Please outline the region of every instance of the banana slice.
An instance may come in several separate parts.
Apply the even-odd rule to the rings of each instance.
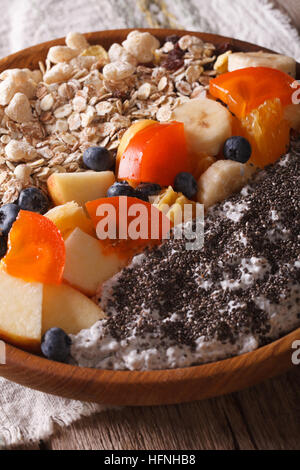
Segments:
[[[292,128],[298,131],[300,131],[300,104],[289,104],[291,105],[287,105],[284,109],[284,117],[290,124]]]
[[[193,99],[177,107],[172,114],[172,119],[184,123],[187,145],[189,153],[194,154],[202,152],[212,156],[217,155],[223,146],[226,139],[231,136],[231,131],[232,117],[229,111],[223,105],[216,101],[204,97],[199,99]]]
[[[269,53],[261,51],[256,52],[251,52],[245,53],[241,52],[235,53],[228,55],[228,72],[248,67],[267,67],[277,69],[290,75],[295,78],[296,72],[296,63],[294,59],[285,55]]]
[[[240,191],[256,170],[255,167],[249,164],[244,164],[230,160],[218,160],[209,167],[200,177],[198,181],[198,188],[197,201],[203,204],[206,209],[218,202],[222,201],[235,192]]]

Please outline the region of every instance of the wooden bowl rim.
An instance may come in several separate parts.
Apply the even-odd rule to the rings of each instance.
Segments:
[[[194,380],[205,375],[205,371],[214,367],[216,368],[216,375],[229,368],[234,372],[240,368],[241,358],[246,362],[250,360],[258,366],[265,358],[270,348],[279,351],[279,356],[282,352],[281,345],[290,344],[297,339],[300,339],[300,327],[266,345],[249,352],[217,361],[181,368],[149,370],[144,371],[132,370],[114,370],[90,368],[51,361],[45,358],[25,351],[10,344],[6,343],[7,363],[9,365],[12,356],[15,363],[22,364],[26,362],[28,371],[32,372],[44,370],[46,373],[50,364],[57,367],[55,373],[57,380],[61,380],[70,375],[76,381],[87,380],[82,376],[89,372],[93,380],[97,380],[100,384],[104,382],[121,385],[133,382],[137,384],[155,384],[161,381],[161,374],[164,373],[164,381],[176,384],[179,379],[183,379],[190,378],[190,371]]]
[[[6,343],[6,366],[22,368],[25,364],[27,373],[40,373],[46,378],[49,374],[58,382],[63,382],[66,377],[71,377],[75,387],[92,381],[100,386],[104,384],[115,385],[121,388],[131,384],[136,384],[142,386],[149,384],[153,385],[165,383],[175,385],[182,382],[190,384],[206,376],[209,371],[211,376],[221,376],[224,370],[229,370],[233,373],[242,369],[247,364],[256,363],[257,367],[263,362],[269,354],[269,350],[272,349],[272,354],[280,359],[292,342],[300,337],[300,327],[288,334],[265,346],[244,354],[217,361],[184,368],[145,371],[111,370],[84,368],[67,364],[58,363],[30,353]],[[244,41],[224,36],[194,31],[171,29],[138,28],[120,29],[84,33],[88,40],[92,43],[101,41],[111,43],[125,38],[130,31],[136,30],[149,32],[161,39],[172,34],[176,34],[180,36],[187,34],[193,34],[215,44],[226,42],[234,47],[251,50],[261,50],[273,52],[269,49]],[[65,38],[63,37],[29,47],[0,59],[0,71],[10,67],[10,65],[24,56],[32,55],[36,52],[45,52],[45,56],[50,46],[64,44]],[[300,75],[300,64],[297,63],[297,76]],[[13,378],[10,374],[9,378],[18,382],[18,377]],[[1,373],[1,368],[5,366],[0,366],[0,375],[6,376]],[[37,65],[33,59],[32,63]],[[214,372],[211,374],[212,367]]]

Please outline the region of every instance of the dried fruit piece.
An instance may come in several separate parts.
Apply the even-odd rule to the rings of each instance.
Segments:
[[[63,239],[57,227],[47,218],[37,213],[21,210],[9,233],[8,244],[8,251],[5,257],[2,259],[1,264],[6,272],[11,275],[22,279],[29,282],[39,282],[47,284],[58,284],[61,282],[65,263],[65,247]]]
[[[109,59],[107,51],[100,45],[93,45],[84,50],[80,55],[83,56],[93,56],[97,58],[102,64],[103,65],[108,63],[109,61]]]
[[[196,213],[196,202],[192,201],[187,198],[180,192],[175,192],[171,186],[170,186],[164,190],[157,196],[153,198],[152,204],[166,215],[175,226],[183,222],[190,220],[195,217]],[[190,210],[185,209],[185,206],[190,206]]]
[[[165,59],[162,61],[161,65],[170,71],[175,71],[181,67],[183,66],[184,62],[184,51],[178,47],[174,47],[167,55]]]

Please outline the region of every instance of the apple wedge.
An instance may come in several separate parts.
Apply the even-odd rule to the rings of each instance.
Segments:
[[[124,260],[119,258],[117,254],[104,252],[100,241],[83,232],[77,227],[68,237],[65,242],[66,256],[65,268],[63,278],[67,283],[92,297],[96,293],[98,286],[118,272],[126,264]]]
[[[68,334],[76,334],[83,329],[87,329],[89,328],[100,319],[104,318],[104,313],[100,307],[87,297],[77,290],[67,285],[44,285],[42,316],[42,334],[52,327],[58,327],[62,329]]]
[[[42,325],[42,308],[43,286],[41,283],[30,283],[14,277],[0,270],[0,339],[4,340],[26,350],[34,352],[38,352],[40,348]]]
[[[83,231],[91,235],[95,235],[95,231],[91,219],[89,219],[85,212],[83,208],[73,201],[66,203],[62,205],[57,206],[51,209],[44,215],[54,223],[60,231],[63,238],[66,239],[69,234],[77,227]]]
[[[111,171],[104,171],[100,172],[90,171],[85,172],[63,173],[53,173],[47,180],[48,189],[51,197],[55,205],[60,205],[68,202],[73,201],[82,206],[87,202],[101,197],[105,197],[108,189],[115,181],[115,174]]]

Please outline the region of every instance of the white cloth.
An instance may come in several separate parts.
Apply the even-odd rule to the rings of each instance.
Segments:
[[[300,61],[300,38],[296,30],[292,27],[288,18],[273,7],[272,3],[266,0],[100,0],[1,0],[0,45],[0,57],[37,43],[65,35],[70,31],[86,32],[90,31],[131,27],[147,27],[152,26],[173,27],[216,33],[241,39],[262,45],[294,57]],[[51,396],[24,388],[0,378],[0,449],[11,445],[44,439],[53,433],[55,423],[65,426],[82,417],[104,409],[106,407]],[[150,4],[150,13],[144,9]]]

